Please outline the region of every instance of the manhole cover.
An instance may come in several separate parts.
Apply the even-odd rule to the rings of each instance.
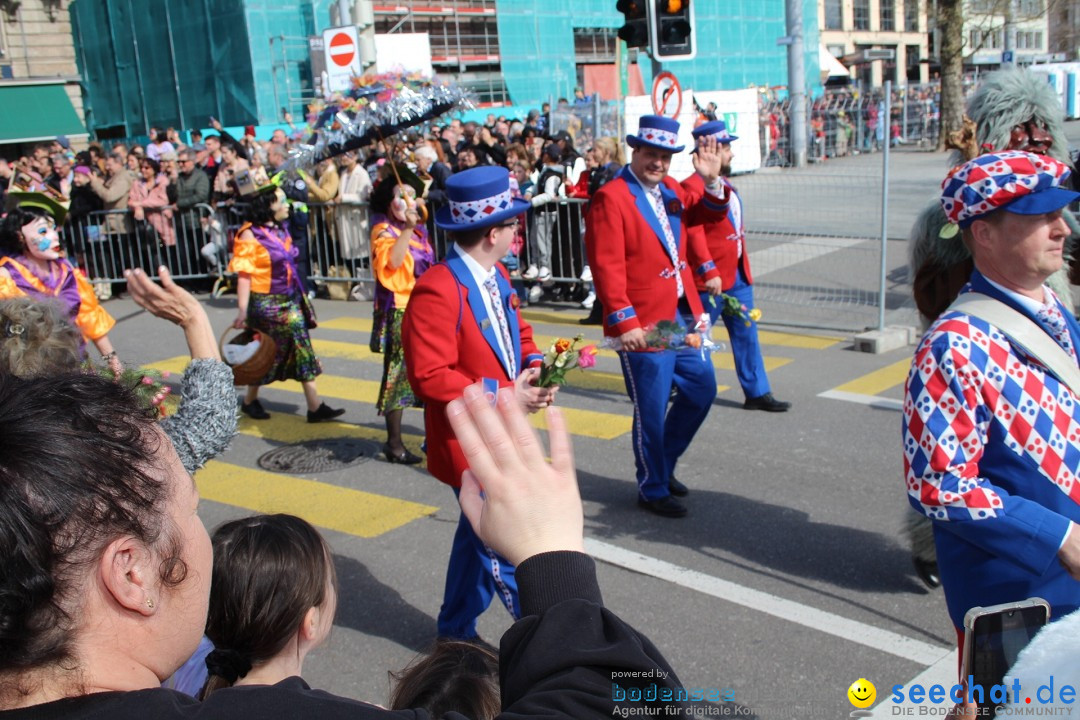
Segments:
[[[313,440],[277,448],[262,455],[258,461],[260,467],[269,471],[285,473],[308,473],[333,471],[362,463],[374,457],[380,450],[379,444],[373,441],[350,438],[333,438]]]

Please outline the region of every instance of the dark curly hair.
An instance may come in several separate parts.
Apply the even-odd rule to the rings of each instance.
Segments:
[[[0,223],[0,256],[14,257],[23,254],[24,248],[21,231],[24,226],[40,218],[51,218],[52,216],[45,210],[37,207],[23,206],[17,206],[8,212]]]
[[[479,720],[492,720],[501,710],[499,679],[499,658],[495,652],[473,642],[445,639],[436,641],[427,653],[416,658],[402,671],[389,673],[393,687],[390,700],[390,710],[424,708],[435,718],[454,712]]]
[[[275,223],[274,213],[271,207],[277,200],[276,190],[273,192],[265,191],[253,195],[243,200],[246,204],[243,213],[244,220],[255,225],[267,225]]]
[[[118,537],[131,536],[156,549],[162,560],[158,571],[163,583],[172,587],[184,581],[188,569],[182,558],[178,533],[166,514],[170,490],[158,455],[162,445],[154,417],[129,390],[99,376],[77,373],[25,379],[0,374],[0,557],[4,558],[4,569],[0,576],[0,707],[31,691],[26,673],[51,667],[74,671],[74,632],[79,623],[80,591],[86,569],[97,561],[108,544]],[[42,438],[49,439],[48,451],[42,450]]]
[[[309,609],[322,606],[328,600],[327,586],[336,588],[336,577],[329,546],[319,532],[307,521],[289,514],[257,515],[229,522],[216,529],[212,539],[214,563],[206,631],[215,648],[206,659],[209,675],[202,697],[218,689],[230,686],[248,673],[250,669],[264,664],[279,654],[297,634]]]

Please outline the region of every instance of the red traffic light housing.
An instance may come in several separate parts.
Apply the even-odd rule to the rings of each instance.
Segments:
[[[629,48],[648,47],[650,43],[648,4],[651,0],[618,0],[616,9],[625,16],[625,23],[618,31],[618,37],[624,41]]]
[[[696,43],[694,35],[694,0],[649,0],[649,18],[650,48],[654,59],[658,61],[689,60],[696,56]]]

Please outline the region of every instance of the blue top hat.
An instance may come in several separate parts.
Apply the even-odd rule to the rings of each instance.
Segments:
[[[505,168],[493,166],[482,166],[463,171],[448,178],[446,182],[446,193],[448,197],[448,204],[438,209],[435,215],[435,225],[441,229],[454,232],[483,229],[525,212],[532,206],[527,200],[511,197],[509,171]]]
[[[678,144],[679,122],[662,116],[652,115],[645,115],[640,118],[638,131],[636,135],[626,135],[626,142],[633,148],[647,146],[676,153],[683,150],[684,146]]]
[[[697,139],[713,136],[718,143],[729,143],[738,139],[738,136],[731,135],[728,130],[726,124],[722,119],[704,123],[693,129],[692,134],[696,140]]]

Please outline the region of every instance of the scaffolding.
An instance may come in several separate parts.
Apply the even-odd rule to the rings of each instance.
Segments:
[[[394,4],[375,4],[376,32],[380,34],[392,34],[397,32],[428,33],[431,48],[432,64],[438,74],[451,79],[472,91],[481,106],[495,106],[509,104],[510,99],[500,68],[501,59],[496,16],[495,0],[402,0]]]

